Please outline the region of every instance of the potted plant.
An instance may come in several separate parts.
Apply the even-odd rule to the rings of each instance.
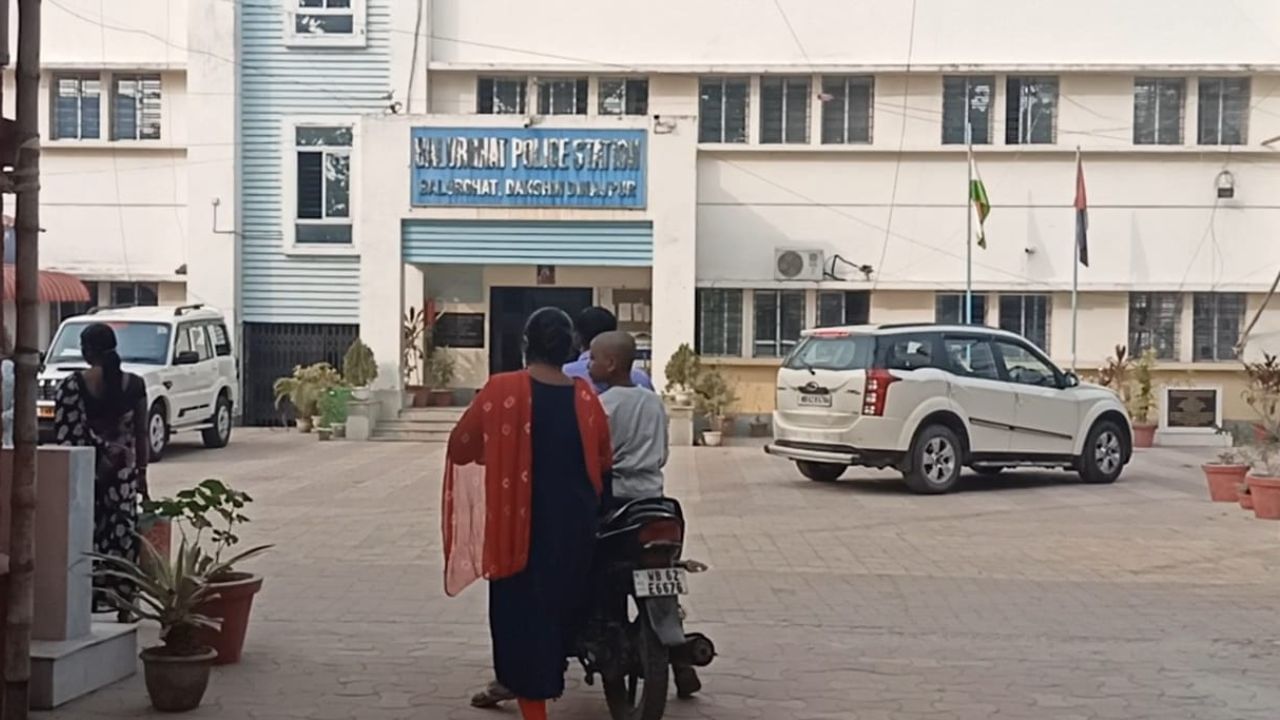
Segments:
[[[1218,454],[1214,462],[1206,463],[1202,467],[1209,489],[1210,499],[1214,502],[1238,502],[1238,486],[1244,481],[1249,469],[1249,465],[1244,459],[1241,452],[1235,449],[1228,449]]]
[[[1275,404],[1280,397],[1280,359],[1264,352],[1262,361],[1250,363],[1243,363],[1247,382],[1244,394],[1246,401],[1259,415],[1263,417],[1263,421],[1253,423],[1253,429],[1255,442],[1280,441],[1280,438],[1268,437],[1265,420],[1266,414],[1275,414]]]
[[[1133,388],[1127,403],[1133,425],[1134,446],[1140,448],[1151,448],[1154,444],[1156,425],[1150,419],[1155,406],[1152,373],[1155,363],[1155,353],[1149,348],[1133,366]]]
[[[292,375],[277,379],[273,386],[277,407],[282,407],[287,400],[293,407],[298,427],[301,432],[309,432],[320,414],[319,405],[322,397],[330,390],[341,385],[342,378],[334,368],[327,363],[318,363],[308,366],[296,366]]]
[[[140,654],[144,667],[144,681],[153,707],[160,712],[185,712],[199,706],[206,691],[216,651],[203,641],[201,633],[218,628],[218,622],[200,610],[217,596],[205,573],[220,570],[220,565],[208,563],[198,547],[183,539],[173,560],[162,554],[144,537],[138,535],[142,556],[137,563],[118,556],[93,553],[88,555],[96,561],[94,572],[96,576],[118,581],[122,579],[137,588],[137,598],[133,603],[109,588],[104,590],[109,600],[121,610],[159,624],[161,645],[144,649]]]
[[[327,431],[336,437],[336,428],[345,424],[348,416],[348,404],[353,396],[353,389],[345,386],[339,386],[326,391],[320,400],[319,405],[320,420],[316,428]]]
[[[693,404],[694,386],[698,377],[701,373],[701,364],[699,355],[686,343],[680,345],[668,361],[665,367],[666,384],[665,391],[676,407],[689,407]]]
[[[411,306],[405,313],[402,323],[402,374],[404,383],[405,405],[412,407],[422,407],[428,404],[428,391],[423,382],[423,364],[426,358],[425,340],[428,329],[425,313]]]
[[[1280,520],[1280,394],[1268,388],[1252,388],[1247,396],[1249,403],[1260,417],[1262,432],[1255,435],[1254,461],[1246,478],[1249,500],[1257,518]]]
[[[703,440],[705,445],[714,447],[722,444],[728,407],[736,400],[736,395],[722,373],[717,368],[703,368],[695,380],[695,404],[699,412],[707,417],[711,428],[703,433]]]
[[[767,417],[760,416],[756,416],[749,426],[749,436],[753,438],[766,438],[770,436],[771,424]]]
[[[1241,508],[1247,510],[1253,510],[1253,504],[1248,481],[1240,483],[1237,487],[1237,499]]]
[[[263,545],[232,555],[232,549],[239,543],[238,528],[250,520],[242,511],[253,499],[246,493],[234,490],[217,479],[206,479],[193,488],[181,491],[172,497],[143,503],[147,510],[175,521],[181,529],[184,540],[199,550],[207,539],[212,552],[201,551],[202,566],[196,569],[203,573],[214,593],[198,608],[201,613],[219,621],[217,628],[205,627],[201,632],[202,641],[217,651],[216,664],[238,663],[242,653],[254,596],[262,589],[263,577],[237,570],[236,565],[269,549],[271,545]]]
[[[446,407],[452,405],[452,391],[450,387],[454,377],[455,369],[455,360],[446,348],[434,347],[427,358],[426,366],[429,388],[429,402],[430,406]]]
[[[368,401],[371,394],[370,387],[378,376],[378,369],[374,353],[361,339],[357,338],[348,349],[343,359],[343,372],[345,381],[352,389],[352,396],[359,401]]]

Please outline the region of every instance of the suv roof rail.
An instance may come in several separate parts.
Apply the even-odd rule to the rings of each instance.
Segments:
[[[85,314],[92,315],[107,311],[126,309],[137,307],[135,304],[121,304],[119,305],[96,306],[89,309]]]
[[[204,303],[196,303],[194,304],[182,305],[175,308],[174,313],[174,317],[180,317],[189,312],[201,309],[204,307]]]
[[[880,325],[879,329],[889,330],[896,329],[901,329],[927,327],[934,327],[939,326],[939,323],[917,322],[911,322],[907,323],[896,323]]]

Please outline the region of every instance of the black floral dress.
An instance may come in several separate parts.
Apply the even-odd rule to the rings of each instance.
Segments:
[[[135,418],[134,408],[145,395],[145,383],[133,374],[125,374],[124,406],[131,409],[121,414],[114,412],[99,399],[87,392],[83,374],[76,372],[64,379],[56,392],[54,425],[56,444],[95,448],[94,552],[138,561],[140,545],[137,536],[142,477],[138,466],[134,443],[134,422],[145,422],[145,418]],[[99,589],[110,588],[126,599],[133,598],[134,588],[122,580],[94,577],[94,608],[107,604]]]

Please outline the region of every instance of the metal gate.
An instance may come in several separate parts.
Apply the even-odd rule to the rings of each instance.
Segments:
[[[280,324],[246,323],[243,328],[244,368],[243,418],[246,425],[262,426],[283,424],[285,419],[275,406],[272,387],[276,379],[291,374],[295,366],[326,362],[341,370],[342,361],[347,349],[358,336],[358,326],[342,324]]]

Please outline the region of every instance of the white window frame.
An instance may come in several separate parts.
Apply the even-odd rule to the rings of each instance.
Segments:
[[[365,47],[367,43],[367,13],[366,0],[350,0],[350,8],[303,8],[300,0],[286,0],[288,10],[285,14],[286,27],[284,29],[286,47]],[[298,15],[335,16],[352,15],[352,34],[321,34],[299,33],[295,30]]]
[[[112,132],[111,121],[113,80],[96,71],[54,70],[50,75],[48,143],[97,143],[110,140]],[[60,83],[64,80],[76,80],[78,93],[77,122],[77,133],[75,137],[57,135],[57,118]],[[98,83],[98,133],[96,137],[83,137],[84,103],[83,82],[95,79]]]
[[[759,135],[759,144],[768,145],[811,145],[812,137],[814,84],[814,78],[806,75],[771,75],[760,77],[759,125],[761,129]],[[793,83],[803,83],[806,87],[805,98],[803,103],[804,117],[800,124],[803,135],[800,140],[788,140],[788,131],[793,128],[788,124],[789,94]],[[765,140],[764,133],[765,118],[769,110],[764,101],[765,83],[774,81],[779,83],[780,98],[777,108],[780,131],[777,140]]]
[[[110,75],[107,84],[108,99],[107,101],[108,115],[106,119],[106,138],[109,142],[116,143],[148,144],[165,142],[168,138],[166,108],[166,89],[168,85],[164,80],[163,74],[158,72],[118,72]],[[132,109],[135,132],[131,137],[117,137],[119,84],[123,81],[137,81],[139,95],[135,97]],[[142,137],[144,114],[142,102],[145,97],[143,82],[155,80],[158,86],[158,137]]]
[[[284,250],[287,254],[336,256],[359,255],[359,231],[357,216],[361,201],[359,177],[359,155],[356,151],[360,141],[359,116],[300,116],[284,118],[282,129],[280,160],[282,164],[282,183],[280,219]],[[350,212],[346,223],[330,219],[307,219],[307,223],[322,224],[349,224],[353,230],[351,244],[298,243],[296,230],[297,216],[297,184],[298,180],[296,130],[305,127],[350,127],[352,134],[352,147],[348,150],[350,191],[349,196]]]

